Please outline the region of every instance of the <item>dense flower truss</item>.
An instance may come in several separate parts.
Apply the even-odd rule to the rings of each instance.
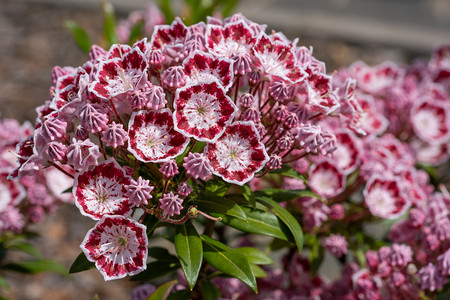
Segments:
[[[254,187],[268,174],[293,162],[293,167],[304,175],[311,166],[312,189],[331,201],[338,201],[346,179],[351,176],[363,159],[352,134],[336,127],[345,127],[357,133],[364,133],[359,122],[361,111],[354,93],[354,81],[326,75],[324,63],[313,57],[312,49],[297,45],[298,40],[290,41],[281,33],[265,34],[265,27],[237,14],[224,20],[209,17],[207,22],[186,26],[179,17],[169,25],[156,25],[151,36],[139,40],[132,45],[116,44],[107,49],[94,45],[89,52],[89,60],[79,67],[57,67],[53,69],[49,100],[39,107],[34,130],[30,128],[27,138],[17,142],[18,167],[8,170],[9,178],[21,179],[51,166],[76,180],[72,191],[81,214],[100,221],[83,242],[85,253],[108,280],[143,271],[146,261],[146,241],[140,240],[141,250],[135,250],[138,227],[131,218],[146,222],[148,213],[166,223],[179,224],[202,213],[194,207],[208,180],[225,181],[228,186],[249,184]],[[329,209],[323,202],[311,200],[303,202],[313,216],[305,217],[312,226],[327,219]],[[297,177],[285,185],[303,190],[307,185]],[[344,148],[335,157],[347,158],[345,162],[334,163],[331,154],[338,147]],[[31,198],[38,203],[43,197],[38,188]],[[341,120],[345,120],[344,126],[332,126]],[[314,169],[310,162],[323,164]],[[299,158],[307,162],[300,168]],[[8,185],[2,185],[2,192],[7,190]]]
[[[110,280],[122,278],[128,275],[135,275],[146,269],[146,264],[148,252],[147,246],[148,242],[145,226],[133,220],[120,216],[109,216],[105,215],[87,234],[80,246],[89,261],[95,262],[97,268],[103,276],[105,280]]]

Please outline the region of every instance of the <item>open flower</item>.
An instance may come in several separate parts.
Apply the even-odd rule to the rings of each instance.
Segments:
[[[172,114],[169,108],[157,111],[141,111],[133,113],[129,123],[129,141],[128,150],[138,159],[144,162],[163,162],[182,154],[190,140],[180,133],[174,130]]]
[[[366,204],[372,214],[381,218],[392,219],[399,217],[409,208],[411,204],[409,200],[405,198],[397,180],[393,179],[384,178],[380,175],[374,175],[367,184],[364,190],[364,196]]]
[[[85,253],[88,260],[95,263],[96,267],[104,277],[105,281],[122,278],[128,275],[135,275],[146,269],[146,264],[148,253],[147,247],[148,243],[145,226],[133,220],[120,216],[104,216],[87,234],[79,248]]]
[[[132,205],[129,200],[128,196],[126,195],[127,189],[131,182],[131,178],[127,176],[122,167],[114,159],[110,159],[101,163],[90,170],[79,173],[75,175],[73,193],[76,201],[75,204],[80,209],[80,213],[95,220],[101,219],[103,215],[122,215],[126,216],[130,214]]]
[[[223,133],[225,129],[231,122],[237,110],[237,108],[229,97],[225,93],[221,85],[213,81],[213,82],[197,84],[186,87],[177,91],[174,101],[175,112],[174,113],[174,119],[175,129],[187,136],[192,137],[200,141],[215,142]]]
[[[233,124],[226,128],[225,133],[220,137],[216,143],[208,144],[205,149],[205,153],[210,162],[211,172],[216,175],[222,177],[225,181],[236,184],[242,185],[249,181],[253,178],[255,173],[262,169],[268,161],[269,157],[264,146],[259,140],[259,136],[253,122],[244,122],[240,121]]]
[[[233,82],[233,62],[225,58],[219,58],[205,52],[196,51],[184,60],[183,64],[185,73],[188,77],[186,85],[189,85],[195,83],[216,81],[220,83],[226,92],[230,88]]]
[[[148,64],[144,55],[139,48],[133,48],[132,50],[124,54],[122,59],[120,58],[116,58],[104,61],[100,63],[96,77],[96,81],[92,82],[91,89],[94,94],[101,98],[109,99],[110,98],[127,92],[136,89],[143,78],[146,78],[146,71]]]

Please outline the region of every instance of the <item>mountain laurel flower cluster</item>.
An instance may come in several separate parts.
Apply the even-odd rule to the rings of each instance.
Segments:
[[[26,176],[16,181],[7,180],[8,174],[16,172],[18,167],[16,160],[20,161],[26,157],[26,153],[32,151],[32,147],[13,155],[17,147],[23,149],[29,147],[30,139],[25,137],[30,135],[33,131],[33,127],[29,123],[19,124],[15,119],[5,119],[0,122],[0,235],[7,233],[19,234],[24,231],[29,224],[38,223],[42,220],[46,213],[50,213],[54,212],[58,204],[62,202],[72,203],[73,199],[71,195],[61,193],[73,185],[73,180],[69,177],[52,168],[39,171],[36,165],[32,166],[26,171],[35,173],[33,177]]]
[[[315,197],[295,197],[296,191],[306,189],[305,183],[298,178],[284,177],[282,187],[295,195],[285,206],[300,219],[306,234],[305,244],[311,252],[306,256],[290,251],[284,256],[283,265],[286,274],[278,270],[268,272],[266,279],[260,279],[260,285],[265,287],[256,298],[242,283],[218,277],[215,281],[222,294],[234,299],[365,299],[435,299],[448,296],[450,246],[450,194],[432,169],[447,163],[449,157],[450,85],[450,46],[441,46],[435,50],[429,62],[416,62],[407,67],[388,62],[371,67],[359,61],[333,75],[333,82],[337,87],[349,81],[348,76],[355,78],[351,101],[342,111],[352,111],[353,115],[342,114],[339,122],[331,118],[324,119],[309,127],[307,132],[312,141],[316,126],[320,126],[336,138],[336,149],[330,156],[302,158],[293,163],[293,168],[300,173],[308,175],[307,186],[327,202],[320,201]],[[341,276],[332,282],[319,271],[325,252],[336,257],[342,263]],[[373,231],[367,225],[381,226]]]
[[[210,183],[244,188],[261,184],[260,177],[272,172],[282,172],[282,166],[309,157],[319,161],[331,156],[341,143],[350,152],[359,152],[352,131],[361,132],[353,104],[355,84],[354,80],[345,80],[335,85],[332,77],[326,74],[325,65],[312,55],[312,49],[297,45],[298,40],[289,40],[281,33],[265,34],[265,27],[237,14],[223,21],[215,18],[188,27],[178,18],[170,25],[155,25],[152,37],[139,40],[134,45],[114,44],[109,50],[93,45],[89,53],[89,60],[79,67],[54,67],[49,100],[39,107],[34,130],[16,147],[20,166],[9,174],[10,179],[17,179],[51,166],[74,178],[72,193],[81,214],[99,222],[86,236],[81,247],[88,260],[94,262],[106,281],[136,274],[146,269],[148,239],[145,232],[152,220],[179,225],[200,214],[207,217],[212,205],[200,207]],[[320,162],[311,171],[311,188],[323,197],[334,197],[345,188],[345,178],[361,160],[345,150],[340,154],[349,158],[339,166],[332,160]],[[326,126],[328,120],[350,120],[340,132]],[[384,182],[373,189],[391,189],[390,184]],[[391,197],[397,197],[400,187],[395,187]],[[13,190],[11,183],[3,189]]]

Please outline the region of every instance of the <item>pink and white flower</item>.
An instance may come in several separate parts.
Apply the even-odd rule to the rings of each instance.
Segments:
[[[100,98],[109,99],[135,89],[139,86],[139,84],[147,78],[147,74],[146,72],[148,65],[144,55],[139,48],[133,48],[132,50],[124,54],[122,59],[120,58],[116,58],[104,61],[100,63],[98,71],[96,75],[96,80],[91,85],[91,91]]]
[[[410,207],[411,203],[404,195],[403,191],[401,190],[401,186],[397,180],[383,177],[377,174],[373,176],[368,182],[363,192],[364,196],[364,200],[372,215],[388,219],[394,219],[400,216]]]
[[[163,109],[158,111],[144,111],[134,112],[131,117],[129,124],[128,135],[129,135],[128,150],[138,159],[144,162],[164,162],[181,154],[185,149],[189,142],[188,138],[182,134],[174,130],[172,112],[168,109]]]
[[[269,157],[264,146],[259,139],[259,135],[252,121],[248,122],[238,121],[227,127],[223,135],[214,143],[208,144],[204,151],[210,161],[211,171],[214,174],[221,177],[226,181],[235,184],[242,185],[251,180],[256,172],[260,171],[268,161]]]
[[[105,216],[87,233],[80,247],[89,261],[95,262],[96,267],[104,277],[105,281],[123,278],[128,275],[135,275],[146,269],[146,265],[148,254],[148,240],[145,226],[133,220],[120,216]]]
[[[309,173],[308,184],[311,189],[318,194],[326,198],[334,197],[342,192],[345,188],[346,176],[335,165],[328,161],[323,161],[314,165],[310,168]]]
[[[355,171],[361,163],[360,148],[356,138],[354,134],[349,130],[342,130],[335,132],[336,140],[336,150],[332,154],[332,159],[336,164],[336,165],[343,173],[347,175]]]
[[[237,110],[237,108],[230,98],[225,93],[221,85],[213,81],[213,82],[197,84],[186,87],[177,91],[174,101],[174,105],[175,111],[173,117],[176,130],[186,136],[193,137],[199,141],[214,142],[222,135],[226,128],[232,121]]]
[[[440,144],[450,140],[450,114],[449,116],[450,105],[446,102],[436,100],[432,101],[424,101],[414,107],[411,112],[411,123],[416,134],[423,140],[431,144]]]
[[[125,170],[113,159],[109,159],[88,170],[76,174],[74,180],[73,194],[75,198],[75,203],[82,214],[95,220],[99,220],[105,215],[121,215],[128,216],[131,212],[132,205],[127,194],[127,188],[131,182],[131,177],[127,176]]]
[[[293,46],[287,45],[277,41],[273,42],[271,40],[266,34],[262,33],[255,44],[254,49],[256,60],[256,64],[263,72],[265,74],[270,77],[279,77],[293,83],[299,82],[305,78],[307,74],[296,64],[295,58],[291,50]]]
[[[228,91],[233,82],[233,63],[230,59],[216,57],[208,53],[199,51],[195,51],[183,61],[184,72],[188,77],[186,85],[197,83],[216,81],[222,85],[225,91]]]

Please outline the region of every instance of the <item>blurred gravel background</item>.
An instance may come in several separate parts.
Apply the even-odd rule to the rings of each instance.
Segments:
[[[243,0],[237,10],[254,21],[268,24],[268,30],[282,31],[290,38],[300,37],[299,45],[313,46],[315,56],[326,63],[329,72],[358,60],[373,64],[388,60],[396,62],[408,62],[417,58],[429,58],[433,46],[450,41],[450,3],[446,0],[379,0],[328,0],[318,1],[296,0]],[[0,0],[0,110],[2,118],[15,118],[22,122],[26,120],[33,122],[36,116],[35,107],[48,99],[51,69],[55,65],[80,66],[87,58],[75,45],[68,31],[62,27],[65,20],[73,20],[87,30],[93,41],[99,38],[102,24],[100,4],[95,0]],[[90,299],[97,293],[101,299],[129,299],[134,284],[125,279],[106,283],[96,269],[67,277],[51,274],[44,274],[28,276],[6,273],[6,278],[13,288],[6,295],[13,299]],[[51,258],[69,267],[80,252],[78,247],[87,231],[93,226],[94,222],[80,215],[75,206],[63,205],[56,213],[34,229],[43,235],[33,241],[45,257]],[[147,2],[143,0],[114,0],[118,16],[124,18],[131,9],[144,8]]]

